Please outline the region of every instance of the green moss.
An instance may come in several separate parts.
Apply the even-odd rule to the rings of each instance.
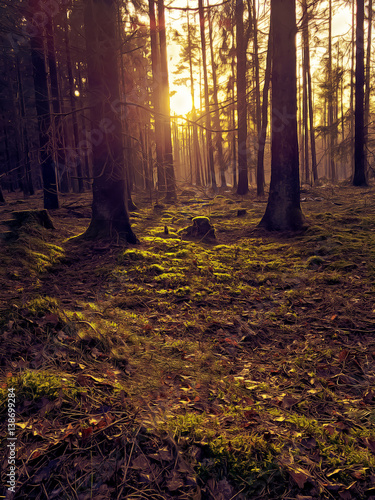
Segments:
[[[159,275],[165,272],[166,270],[166,268],[158,264],[152,264],[147,268],[147,272],[149,272],[153,274],[159,274]]]
[[[15,387],[16,400],[21,401],[34,400],[44,397],[51,398],[55,398],[59,396],[61,390],[67,394],[74,396],[78,393],[74,386],[72,379],[60,374],[52,373],[48,371],[40,371],[26,370],[15,377],[10,377],[7,382],[9,387]]]
[[[334,271],[335,272],[326,272],[323,278],[325,283],[330,284],[328,285],[338,284],[342,282],[342,278],[340,274],[338,272]]]
[[[357,268],[357,264],[355,264],[355,263],[343,260],[339,260],[329,265],[329,267],[336,270],[341,271],[347,272]]]
[[[44,297],[39,296],[33,299],[26,303],[25,308],[29,310],[31,314],[38,316],[42,316],[47,314],[51,312],[55,312],[59,309],[59,304],[57,300],[48,296]]]
[[[173,291],[176,296],[183,297],[191,294],[191,288],[188,286],[183,286]]]
[[[218,481],[223,478],[227,478],[235,482],[248,495],[263,487],[264,482],[272,476],[277,477],[278,481],[273,480],[272,485],[274,492],[285,487],[281,472],[276,462],[276,456],[281,452],[282,446],[265,440],[262,434],[250,433],[243,433],[236,424],[234,414],[227,413],[218,418],[206,414],[198,415],[189,412],[184,415],[178,416],[163,424],[174,433],[178,441],[188,440],[199,444],[203,452],[196,466],[197,472],[203,482],[207,482],[210,478],[214,478]],[[222,429],[220,422],[232,422],[227,431]]]
[[[119,258],[119,261],[149,261],[158,260],[158,255],[148,251],[139,249],[126,249]]]
[[[282,269],[286,267],[286,263],[285,259],[281,260],[282,259],[279,259],[267,262],[266,262],[263,268],[265,271],[269,271],[278,270]]]
[[[187,283],[187,279],[185,275],[181,273],[175,272],[168,272],[160,275],[155,278],[156,283],[168,284],[170,286],[179,284],[181,285]]]
[[[193,224],[195,222],[202,222],[206,221],[206,222],[210,223],[210,218],[206,216],[196,216],[198,217],[194,217],[192,220]]]
[[[233,250],[233,246],[229,245],[225,245],[221,244],[220,245],[216,245],[214,248],[214,251],[219,252],[225,251],[229,251],[232,252]]]
[[[158,252],[162,250],[167,251],[165,250],[171,251],[172,248],[174,248],[180,244],[180,242],[177,238],[177,236],[172,238],[168,237],[168,235],[163,235],[163,237],[159,236],[147,236],[141,239],[149,246],[152,247],[155,252]],[[158,231],[152,231],[153,235],[155,232],[159,233],[164,231],[164,227],[162,228],[158,228]]]
[[[234,277],[227,273],[214,273],[214,276],[217,282],[222,283],[228,282],[232,280],[233,278]]]
[[[191,256],[191,254],[188,249],[183,249],[176,252],[175,257],[178,259],[185,259]]]

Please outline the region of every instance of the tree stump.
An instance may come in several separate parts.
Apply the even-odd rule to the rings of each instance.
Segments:
[[[192,219],[193,225],[186,228],[183,234],[188,237],[195,238],[205,241],[215,240],[216,238],[214,229],[210,222],[208,217],[199,216]]]
[[[34,210],[16,211],[11,213],[12,217],[11,221],[7,221],[7,225],[15,229],[19,228],[23,225],[29,223],[36,223],[41,226],[47,229],[54,229],[54,225],[47,210],[43,209],[44,210]]]

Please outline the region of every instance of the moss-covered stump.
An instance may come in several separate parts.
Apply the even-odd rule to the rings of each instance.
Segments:
[[[211,241],[216,239],[214,226],[212,226],[208,217],[199,216],[192,219],[193,224],[182,231],[182,235],[191,238],[196,238],[202,241]]]
[[[43,209],[44,210],[35,210],[15,211],[11,213],[12,219],[7,221],[7,225],[13,229],[19,229],[22,225],[32,223],[36,223],[41,226],[47,229],[54,229],[53,223],[47,210]]]

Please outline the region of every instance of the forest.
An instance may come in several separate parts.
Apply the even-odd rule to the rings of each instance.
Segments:
[[[9,0],[0,0],[0,464],[0,498],[47,500],[168,499],[203,500],[257,500],[375,499],[375,137],[373,0]]]

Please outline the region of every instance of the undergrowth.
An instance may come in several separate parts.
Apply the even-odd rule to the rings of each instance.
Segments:
[[[371,498],[375,491],[374,309],[375,206],[370,198],[354,200],[349,187],[335,193],[313,190],[303,207],[309,223],[306,233],[277,235],[254,229],[265,207],[222,195],[211,199],[183,197],[179,206],[153,209],[139,201],[140,208],[132,223],[141,245],[126,247],[109,243],[63,243],[67,233],[53,234],[37,229],[4,247],[4,278],[10,278],[17,285],[8,291],[11,298],[3,309],[0,322],[1,416],[5,423],[8,387],[16,389],[17,498],[178,498],[187,499]],[[215,227],[218,242],[210,244],[181,238],[181,231],[197,215],[208,216]],[[7,431],[3,423],[1,446],[5,451]],[[2,482],[6,485],[7,462],[3,462]],[[237,208],[246,208],[246,216],[237,217]]]

